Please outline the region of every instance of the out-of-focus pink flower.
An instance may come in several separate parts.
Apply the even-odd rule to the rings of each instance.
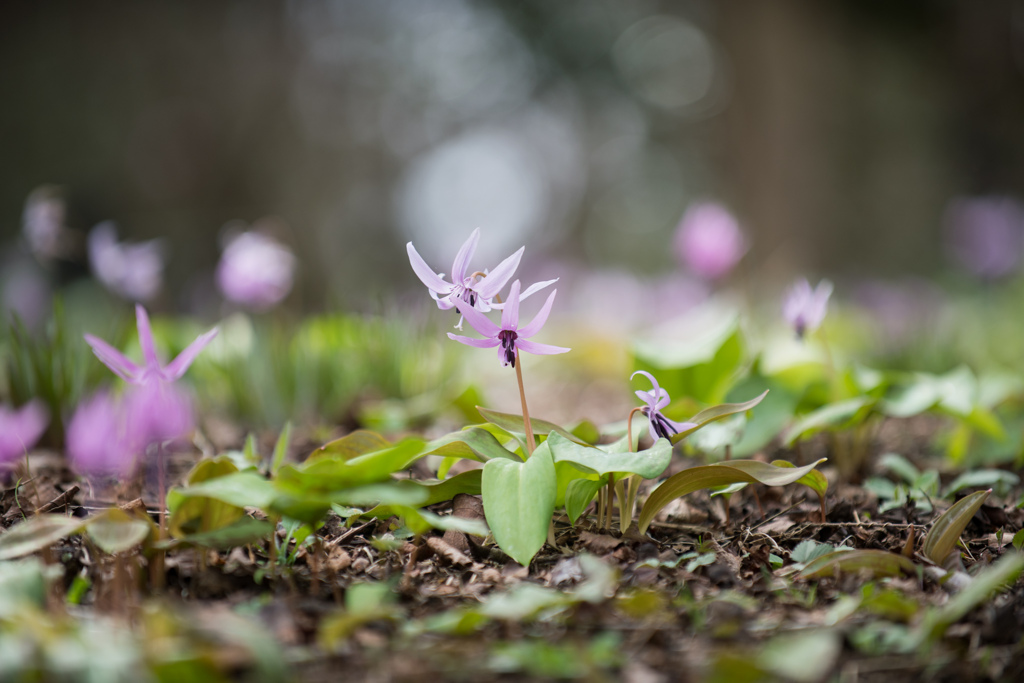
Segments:
[[[160,290],[164,265],[163,249],[158,239],[135,244],[118,243],[115,223],[107,220],[94,227],[88,237],[88,249],[91,266],[96,277],[110,290],[119,296],[132,301],[147,301],[153,298]]]
[[[43,186],[34,190],[27,198],[23,213],[23,232],[33,254],[44,259],[51,259],[65,257],[67,250],[67,232],[65,226],[66,211],[63,196],[58,188],[50,186]]]
[[[266,310],[281,302],[291,290],[296,266],[296,258],[290,250],[279,242],[261,232],[249,231],[233,237],[225,248],[216,273],[217,283],[224,296],[232,302],[257,310]]]
[[[39,400],[33,400],[18,409],[13,409],[0,405],[0,467],[9,466],[27,453],[38,441],[44,432],[49,422],[49,416],[46,408]]]
[[[35,263],[29,258],[1,266],[2,270],[2,306],[5,311],[17,315],[29,329],[37,328],[49,314],[52,294],[50,285],[39,264]]]
[[[983,279],[997,279],[1011,274],[1019,269],[1024,248],[1024,207],[1016,200],[1006,197],[977,197],[957,199],[951,202],[945,214],[946,248],[952,258],[971,273]]]
[[[746,239],[735,217],[723,205],[713,202],[700,202],[690,206],[685,213],[676,231],[674,245],[677,256],[693,273],[702,278],[710,280],[718,279],[728,274],[743,256],[747,248]]]
[[[798,337],[802,339],[806,334],[814,332],[822,323],[827,312],[828,301],[833,290],[833,284],[827,280],[822,280],[813,290],[806,279],[801,279],[789,289],[784,298],[783,305],[783,315],[787,322],[792,326]]]
[[[133,471],[142,448],[140,436],[131,428],[135,425],[128,420],[123,400],[116,399],[107,393],[101,391],[79,405],[67,428],[66,437],[67,452],[72,467],[79,473],[90,476],[129,476]]]
[[[194,426],[194,419],[191,399],[186,391],[169,382],[155,381],[132,387],[125,394],[127,421],[142,451],[149,444],[177,439],[191,432]]]
[[[548,318],[557,290],[551,292],[541,309],[530,323],[523,326],[519,326],[520,281],[516,280],[511,286],[507,304],[502,311],[501,326],[497,325],[468,303],[458,298],[453,299],[454,305],[476,331],[486,338],[478,339],[448,333],[449,338],[464,344],[480,348],[490,348],[499,347],[499,357],[503,366],[515,365],[519,350],[538,355],[547,355],[565,353],[572,349],[530,341],[526,339],[538,333]]]

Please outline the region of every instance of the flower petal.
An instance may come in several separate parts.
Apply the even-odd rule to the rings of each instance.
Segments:
[[[216,327],[201,335],[184,350],[170,363],[165,367],[162,374],[164,379],[168,381],[173,381],[179,379],[187,370],[201,351],[209,344],[218,333],[219,327]]]
[[[156,351],[150,323],[147,312],[141,304],[136,304],[137,326],[140,345],[142,349],[144,358],[147,368],[159,371],[160,365]]]
[[[520,301],[524,300],[531,295],[557,282],[560,278],[534,283],[525,290],[524,290],[520,296]]]
[[[462,283],[465,278],[465,271],[469,261],[475,251],[479,238],[480,233],[479,228],[476,228],[459,250],[454,261],[452,271],[452,281],[456,284]]]
[[[543,306],[530,323],[518,330],[518,337],[531,337],[538,333],[545,323],[549,315],[557,290],[553,290],[549,295]]]
[[[129,383],[137,383],[142,369],[131,361],[119,351],[106,342],[92,335],[85,334],[84,338],[100,361],[119,377]]]
[[[525,249],[525,247],[521,247],[517,252],[507,258],[485,276],[476,289],[480,297],[487,300],[491,299],[498,294],[514,273],[518,266]]]
[[[479,348],[491,348],[496,347],[500,343],[497,339],[493,338],[477,339],[451,333],[447,333],[448,337],[453,340],[467,345]]]
[[[501,325],[501,329],[508,330],[517,330],[519,318],[520,285],[520,281],[516,279],[511,286],[506,304],[502,310]]]
[[[631,381],[637,374],[642,375],[648,379],[651,383],[653,388],[650,394],[655,400],[660,400],[662,391],[659,384],[656,379],[650,372],[639,370],[633,373],[630,377]],[[667,391],[665,394],[666,398],[668,397]]]
[[[518,349],[536,355],[548,355],[565,353],[571,351],[570,348],[554,346],[522,339],[517,339],[515,344]]]
[[[426,263],[418,253],[410,241],[407,245],[407,251],[410,263],[416,275],[429,290],[442,294],[447,294],[451,291],[452,285],[446,282],[436,273]]]
[[[467,303],[456,298],[453,302],[459,312],[470,324],[476,331],[485,337],[496,338],[501,328],[489,319],[482,313],[475,309]]]

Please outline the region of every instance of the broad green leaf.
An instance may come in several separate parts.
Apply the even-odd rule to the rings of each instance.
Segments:
[[[555,508],[565,507],[565,499],[569,484],[578,479],[598,479],[598,475],[592,473],[581,469],[572,463],[566,461],[555,463],[556,479],[556,495]]]
[[[955,547],[959,538],[970,520],[979,509],[991,493],[991,489],[970,494],[957,502],[936,519],[923,541],[923,554],[934,563],[941,566]]]
[[[593,500],[602,487],[607,484],[607,476],[596,480],[582,478],[571,481],[567,488],[565,499],[565,508],[570,521],[574,524]]]
[[[477,406],[477,409],[486,421],[520,438],[525,438],[525,423],[522,415],[504,413]],[[551,422],[531,417],[531,425],[535,438],[548,435],[553,432],[560,434],[570,440],[581,443],[585,442],[563,428]]]
[[[908,460],[902,455],[895,453],[885,453],[880,458],[878,463],[880,467],[898,475],[904,481],[909,484],[914,484],[921,477],[921,472]]]
[[[111,508],[90,519],[86,528],[89,535],[99,548],[108,554],[112,554],[126,551],[143,542],[147,537],[153,527],[152,522],[135,517],[118,508]]]
[[[424,440],[416,438],[409,438],[394,446],[346,460],[338,456],[319,458],[310,463],[299,466],[283,465],[277,473],[274,484],[279,490],[294,496],[329,493],[357,486],[387,481],[392,473],[402,470],[419,457],[423,450]]]
[[[178,487],[170,490],[167,496],[167,504],[171,514],[168,527],[172,536],[179,537],[194,533],[211,531],[232,524],[245,514],[242,506],[225,502],[212,497],[201,496],[187,497],[181,493],[182,488]],[[193,486],[237,473],[238,469],[231,460],[223,456],[217,458],[202,460],[195,466],[186,479],[188,486]],[[254,476],[260,476],[253,472],[249,471]]]
[[[502,459],[491,460],[484,466],[482,484],[483,501],[486,519],[496,541],[503,551],[525,567],[544,544],[555,505],[556,493],[556,472],[550,449],[545,441],[524,464]]]
[[[358,456],[347,461],[350,467],[363,471],[368,480],[384,480],[392,473],[403,470],[422,455],[425,444],[422,439],[415,437],[410,437],[389,448]]]
[[[711,490],[709,495],[712,497],[723,495],[727,497],[749,486],[747,482],[738,482],[722,487],[717,487]]]
[[[857,418],[866,414],[877,401],[873,397],[862,396],[826,405],[805,415],[784,434],[783,440],[787,447],[799,439],[824,429],[838,427],[856,421]]]
[[[592,445],[597,444],[601,438],[601,433],[598,427],[590,420],[583,420],[570,430],[574,436],[583,441]]]
[[[641,511],[639,519],[639,528],[641,533],[645,532],[658,512],[673,500],[698,490],[729,485],[740,482],[759,483],[771,486],[781,486],[796,482],[826,459],[822,459],[812,464],[798,468],[786,468],[750,460],[735,460],[711,465],[694,467],[673,475],[652,492]]]
[[[505,448],[502,444],[492,433],[478,426],[471,426],[463,430],[445,435],[427,444],[423,456],[436,455],[452,458],[464,458],[482,462],[497,458],[518,458],[510,451]]]
[[[283,463],[286,456],[288,447],[291,439],[292,429],[292,425],[289,420],[285,425],[275,445],[271,462],[271,472],[276,473]]]
[[[190,486],[174,488],[167,497],[178,505],[185,499],[197,497],[211,498],[242,508],[249,506],[267,510],[277,495],[274,484],[253,471],[242,471],[211,479]]]
[[[369,510],[364,515],[378,517],[385,517],[395,515],[400,515],[400,507],[412,504],[424,507],[452,499],[460,493],[478,496],[481,492],[482,469],[466,471],[448,479],[435,482],[425,482],[409,480],[403,480],[393,484],[402,491],[407,491],[416,497],[409,503],[382,504]]]
[[[422,534],[431,529],[448,530],[454,530],[477,536],[484,537],[489,533],[488,527],[482,520],[466,519],[452,515],[440,516],[428,510],[405,506],[390,506],[392,514],[402,518],[409,529],[415,534]]]
[[[85,520],[56,514],[39,514],[19,523],[0,534],[0,560],[7,560],[38,552],[64,538],[79,532],[85,524]]]
[[[706,425],[732,415],[750,410],[759,404],[770,391],[766,390],[754,399],[741,403],[724,404],[713,406],[701,411],[687,421],[695,424],[695,426],[672,436],[670,441],[675,444]]]
[[[1012,472],[1002,470],[986,469],[965,472],[956,478],[943,492],[943,497],[948,497],[965,488],[972,488],[985,486],[1001,489],[1005,492],[1020,482],[1020,477]]]
[[[818,542],[811,539],[806,539],[797,545],[791,553],[790,558],[793,562],[805,564],[835,551],[835,548],[831,544]]]
[[[789,390],[782,388],[782,384],[757,376],[751,376],[732,389],[728,397],[734,399],[754,395],[770,388],[770,392],[759,405],[757,410],[752,412],[747,417],[742,436],[739,442],[732,447],[733,457],[745,458],[761,450],[780,434],[791,419],[798,403],[798,398]]]
[[[817,558],[810,562],[796,575],[800,578],[819,578],[833,576],[837,569],[840,573],[852,573],[867,572],[876,577],[887,576],[897,576],[902,573],[912,575],[916,574],[916,565],[910,560],[902,555],[880,550],[838,550]]]
[[[227,549],[252,543],[270,536],[274,528],[272,523],[244,516],[232,524],[209,531],[185,535],[179,538],[156,544],[165,547],[176,547],[182,545],[190,545],[216,549]]]
[[[347,460],[369,453],[382,450],[388,448],[391,444],[388,440],[375,432],[364,430],[356,430],[338,439],[329,442],[313,451],[307,458],[306,462],[310,462],[323,457],[334,456]]]
[[[828,481],[825,475],[816,469],[809,472],[795,482],[794,483],[805,485],[817,494],[821,499],[826,496],[828,488]],[[793,468],[797,467],[793,463],[783,460],[774,460],[771,464],[778,467]]]
[[[644,478],[650,479],[658,476],[668,467],[672,453],[672,447],[667,439],[660,439],[649,449],[633,453],[628,452],[624,439],[609,446],[616,446],[615,450],[575,443],[557,433],[552,433],[547,441],[555,462],[570,462],[582,469],[601,475],[611,473],[623,473],[638,474]]]

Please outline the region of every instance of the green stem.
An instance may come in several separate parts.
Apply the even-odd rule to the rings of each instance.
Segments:
[[[522,376],[519,352],[517,347],[514,366],[516,371],[519,390],[520,394],[526,437],[527,457],[531,456],[535,448],[535,444],[531,421],[529,415]]]

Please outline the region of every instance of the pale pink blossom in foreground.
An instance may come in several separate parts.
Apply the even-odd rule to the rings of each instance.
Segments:
[[[734,268],[747,250],[747,242],[736,218],[722,205],[712,202],[695,203],[688,208],[677,229],[674,244],[678,258],[697,276],[709,280],[714,280],[725,276]]]
[[[460,299],[455,299],[455,306],[473,328],[486,338],[478,339],[448,333],[449,338],[458,342],[479,348],[490,348],[499,347],[499,357],[503,366],[515,366],[518,350],[539,355],[545,355],[565,353],[572,349],[534,342],[527,339],[538,333],[548,318],[557,290],[551,292],[541,309],[530,323],[524,326],[519,327],[520,283],[517,279],[511,287],[508,299],[508,304],[502,311],[501,326],[497,325],[470,305]]]

